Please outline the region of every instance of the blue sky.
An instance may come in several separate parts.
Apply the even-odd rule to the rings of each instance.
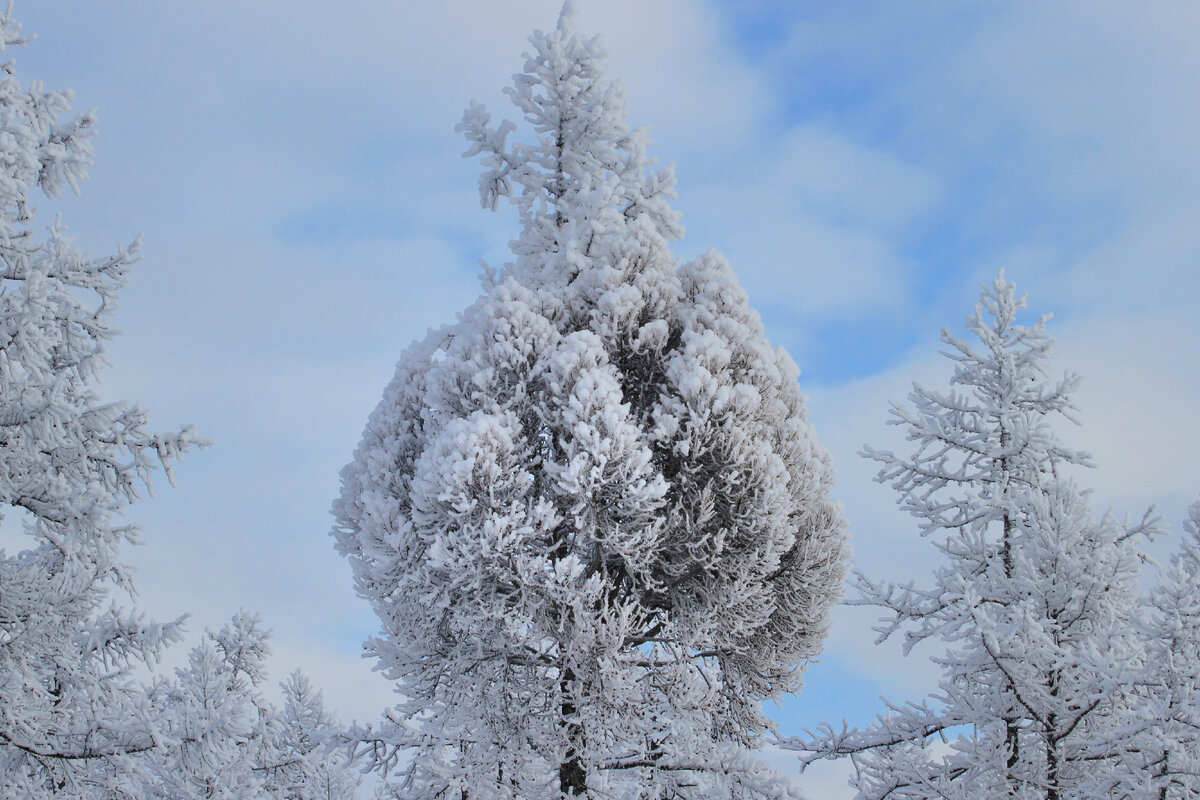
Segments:
[[[1195,310],[1200,282],[1200,54],[1193,45],[1200,10],[1190,3],[838,3],[581,0],[581,28],[601,34],[610,51],[610,71],[628,86],[631,122],[649,126],[657,158],[676,164],[686,237],[676,250],[685,259],[713,247],[729,256],[769,331],[798,361],[818,434],[833,452],[859,566],[876,577],[907,578],[928,569],[928,549],[856,452],[864,444],[893,446],[885,408],[916,380],[942,385],[950,372],[937,356],[939,328],[960,330],[982,283],[1002,267],[1030,296],[1035,313],[1054,312],[1060,367],[1083,373],[1082,427],[1063,436],[1094,453],[1099,467],[1080,479],[1095,488],[1095,506],[1133,514],[1153,502],[1174,527],[1199,488],[1200,327]],[[301,665],[346,717],[368,718],[390,701],[388,688],[357,656],[374,623],[326,533],[338,476],[403,347],[476,296],[476,258],[503,263],[516,215],[479,210],[475,171],[453,126],[472,97],[510,116],[499,90],[520,67],[529,31],[554,25],[559,3],[385,0],[158,3],[147,0],[18,0],[13,13],[38,41],[7,53],[22,81],[76,89],[78,107],[99,109],[96,164],[81,197],[42,203],[40,219],[49,224],[55,211],[94,255],[144,232],[143,257],[123,298],[104,393],[147,404],[160,428],[191,421],[216,444],[179,465],[179,486],[133,508],[147,544],[129,554],[140,570],[141,606],[163,619],[191,611],[193,636],[246,606],[275,630],[275,676]],[[908,660],[871,644],[871,613],[844,609],[803,694],[776,713],[785,731],[844,716],[866,722],[881,695],[917,699],[934,677],[920,652]],[[812,796],[840,797],[838,775],[805,776]]]

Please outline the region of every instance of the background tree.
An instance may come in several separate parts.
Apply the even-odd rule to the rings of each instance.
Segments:
[[[179,454],[200,442],[189,427],[168,435],[148,432],[146,413],[136,404],[101,402],[92,388],[112,329],[108,322],[137,245],[95,260],[78,251],[57,222],[44,238],[35,234],[31,192],[36,188],[52,197],[66,187],[76,190],[91,160],[92,114],[70,115],[71,93],[21,87],[9,61],[0,77],[0,505],[22,529],[28,546],[14,553],[0,550],[0,795],[7,797],[120,796],[119,775],[131,769],[126,757],[154,745],[146,696],[132,681],[131,672],[153,660],[178,635],[176,626],[153,624],[110,604],[110,588],[133,592],[130,576],[117,557],[121,542],[136,540],[135,529],[118,521],[120,511],[150,485],[150,473],[159,465],[167,472]],[[8,12],[0,15],[0,44],[7,48],[26,42]]]
[[[267,638],[256,618],[241,613],[218,632],[209,631],[205,641],[190,652],[187,664],[177,669],[174,681],[161,681],[152,692],[157,718],[164,723],[158,733],[169,745],[148,753],[140,770],[146,776],[137,794],[149,800],[198,800],[202,798],[238,799],[265,796],[264,783],[265,775],[255,769],[269,747],[269,726],[264,702],[256,689],[265,677],[265,660],[268,654]]]
[[[512,122],[492,128],[486,109],[473,104],[459,126],[486,167],[480,190],[485,208],[507,196],[519,209],[522,231],[503,270],[485,269],[484,294],[458,320],[407,349],[344,474],[334,536],[382,623],[382,634],[367,645],[405,698],[382,729],[358,732],[379,766],[401,769],[391,791],[403,797],[498,798],[775,796],[790,790],[745,754],[771,725],[759,703],[799,689],[802,664],[820,648],[843,573],[844,539],[841,511],[829,498],[830,468],[808,425],[792,359],[769,344],[729,266],[715,253],[678,267],[667,242],[683,233],[666,200],[675,185],[670,169],[650,172],[644,132],[626,127],[622,87],[603,78],[600,44],[575,33],[570,3],[552,33],[535,32],[524,70],[506,91],[533,132],[532,143],[508,144]]]
[[[351,800],[361,781],[330,748],[341,740],[335,719],[325,710],[321,696],[298,671],[282,684],[283,704],[277,708],[266,701],[260,691],[266,676],[265,660],[269,654],[268,635],[256,617],[242,612],[218,632],[209,631],[205,641],[191,651],[187,664],[177,669],[173,681],[159,681],[150,693],[159,727],[156,733],[164,744],[145,754],[129,778],[129,796],[149,800]]]
[[[881,640],[903,630],[906,654],[918,643],[943,641],[947,649],[932,657],[943,671],[938,693],[920,704],[891,705],[866,730],[824,727],[818,735],[793,742],[806,765],[819,758],[853,757],[857,770],[856,784],[861,798],[1057,798],[1089,796],[1102,776],[1115,769],[1126,746],[1117,724],[1141,659],[1133,614],[1140,561],[1139,539],[1154,529],[1147,520],[1136,526],[1121,525],[1110,514],[1093,522],[1084,494],[1064,472],[1065,467],[1087,463],[1084,455],[1063,447],[1050,428],[1054,418],[1071,419],[1077,376],[1048,381],[1046,363],[1052,344],[1041,319],[1028,328],[1015,320],[1025,302],[1002,274],[984,292],[967,326],[983,346],[979,349],[942,331],[954,369],[950,394],[915,387],[908,407],[894,405],[892,423],[904,426],[917,449],[909,458],[868,448],[863,454],[883,464],[877,480],[890,483],[946,560],[934,572],[931,586],[879,584],[857,574],[855,603],[882,607],[889,615],[878,629]]]
[[[1097,792],[1107,792],[1109,796],[1159,799],[1196,797],[1200,792],[1200,691],[1195,682],[1200,669],[1200,503],[1191,505],[1180,545],[1160,574],[1146,601],[1147,615],[1141,631],[1146,652],[1144,673],[1139,677],[1137,701],[1127,709],[1121,729],[1127,740],[1125,767],[1114,779],[1098,785]]]
[[[124,508],[150,487],[151,472],[161,466],[167,475],[179,454],[204,442],[188,427],[169,434],[149,433],[147,415],[137,404],[102,402],[93,388],[113,329],[108,322],[136,255],[136,243],[110,256],[92,260],[74,246],[58,222],[41,238],[34,230],[33,190],[54,197],[66,186],[76,191],[92,160],[93,115],[70,115],[71,93],[21,87],[9,61],[0,76],[0,505],[8,516],[5,539],[22,536],[26,546],[13,553],[0,549],[0,797],[22,800],[42,798],[273,797],[295,800],[349,798],[358,783],[324,747],[333,723],[305,679],[297,675],[284,687],[285,703],[278,711],[262,702],[254,690],[262,678],[265,636],[253,618],[244,615],[198,650],[173,681],[145,682],[165,647],[180,637],[179,621],[164,626],[118,608],[114,590],[134,596],[131,574],[120,561],[120,545],[137,541],[137,530],[119,520]],[[0,14],[0,47],[20,46],[26,42],[8,11]]]
[[[351,769],[341,747],[345,742],[344,730],[333,713],[325,708],[323,696],[303,673],[295,670],[280,686],[283,693],[283,706],[272,710],[273,723],[272,758],[262,761],[260,768],[265,769],[269,788],[281,800],[349,800],[354,797],[362,781],[361,775]]]

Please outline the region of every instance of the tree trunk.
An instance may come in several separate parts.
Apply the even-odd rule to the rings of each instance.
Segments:
[[[1046,796],[1047,800],[1058,800],[1061,796],[1061,791],[1059,785],[1059,770],[1060,762],[1057,742],[1047,744],[1047,759],[1046,770],[1047,785]]]
[[[569,667],[564,667],[560,677],[561,705],[561,722],[566,732],[567,746],[559,771],[560,792],[564,798],[581,797],[586,796],[587,775],[581,756],[584,743],[583,731],[576,717],[577,710],[572,697],[575,680],[573,670]]]
[[[1006,719],[1005,745],[1008,754],[1006,765],[1008,770],[1009,792],[1010,796],[1016,796],[1017,789],[1013,781],[1013,772],[1019,763],[1019,729],[1016,719]],[[1005,578],[1011,580],[1014,574],[1014,561],[1012,551],[1012,541],[1015,527],[1010,514],[1007,510],[1003,518],[1002,549],[1002,561]],[[1007,431],[1003,431],[1001,437],[1002,446],[1007,447],[1009,436]],[[1008,465],[1006,457],[1001,460],[1006,482]]]

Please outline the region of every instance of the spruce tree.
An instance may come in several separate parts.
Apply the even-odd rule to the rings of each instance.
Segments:
[[[1131,688],[1142,660],[1135,613],[1141,537],[1154,529],[1151,521],[1129,526],[1107,514],[1094,521],[1086,497],[1067,472],[1071,466],[1087,464],[1087,456],[1064,446],[1051,428],[1056,419],[1072,419],[1076,375],[1050,380],[1046,362],[1052,346],[1043,318],[1026,327],[1016,320],[1025,303],[1002,273],[984,292],[968,324],[980,347],[942,332],[955,369],[948,394],[914,386],[909,406],[893,405],[893,423],[904,427],[916,450],[908,457],[868,448],[863,454],[882,464],[877,480],[890,484],[943,558],[927,585],[878,583],[858,574],[852,603],[885,609],[879,639],[902,633],[906,652],[926,642],[942,672],[937,693],[920,703],[891,704],[864,730],[823,726],[817,734],[790,742],[806,765],[819,758],[852,757],[859,798],[1106,798],[1097,788],[1118,768],[1129,743],[1119,723],[1134,700]]]
[[[485,108],[472,104],[459,127],[486,168],[479,187],[485,208],[506,197],[518,208],[521,225],[510,262],[484,276],[484,294],[453,323],[409,347],[369,421],[335,506],[337,544],[352,563],[359,593],[376,609],[383,631],[367,645],[403,697],[387,724],[359,736],[378,764],[400,770],[392,791],[407,798],[722,797],[784,796],[792,790],[747,755],[771,726],[759,704],[799,689],[803,664],[820,650],[842,577],[845,539],[840,508],[829,499],[831,465],[810,430],[792,359],[771,346],[728,264],[713,252],[680,266],[668,247],[683,231],[668,204],[675,183],[670,169],[650,170],[644,131],[626,126],[622,86],[604,79],[600,44],[575,32],[569,3],[553,32],[533,34],[524,70],[507,91],[533,135],[530,143],[508,143],[517,126],[506,121],[493,128]]]

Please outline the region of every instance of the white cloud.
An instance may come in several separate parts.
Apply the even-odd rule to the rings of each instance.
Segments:
[[[860,315],[907,302],[903,265],[883,241],[865,231],[830,224],[810,215],[786,200],[780,187],[713,187],[709,202],[723,205],[725,218],[718,248],[729,260],[752,296],[766,298],[774,305],[777,313],[812,321],[848,314]]]
[[[660,0],[651,4],[640,0],[613,0],[603,3],[581,3],[580,29],[598,31],[610,54],[609,74],[624,81],[629,88],[630,118],[634,125],[649,124],[655,152],[665,162],[730,146],[742,146],[760,134],[764,118],[773,112],[775,101],[765,90],[758,75],[740,59],[708,3],[697,0]]]
[[[1195,419],[1200,395],[1200,376],[1194,366],[1200,363],[1200,324],[1192,314],[1164,314],[1149,316],[1089,320],[1078,325],[1066,326],[1060,337],[1061,362],[1084,377],[1078,397],[1082,427],[1069,435],[1092,453],[1098,467],[1081,477],[1085,484],[1094,487],[1100,501],[1133,496],[1194,495],[1200,492],[1200,474],[1196,454],[1200,452],[1200,426]]]
[[[848,761],[830,762],[817,762],[801,773],[796,754],[773,746],[766,746],[760,755],[770,767],[780,773],[791,777],[795,783],[802,791],[804,796],[813,800],[851,800],[856,793],[846,785],[852,769]]]
[[[941,190],[937,179],[927,171],[901,161],[893,154],[852,142],[845,134],[820,124],[809,122],[790,129],[782,143],[783,154],[777,167],[779,180],[806,212],[820,215],[825,218],[862,226],[868,230],[891,233],[906,226],[940,200]]]

